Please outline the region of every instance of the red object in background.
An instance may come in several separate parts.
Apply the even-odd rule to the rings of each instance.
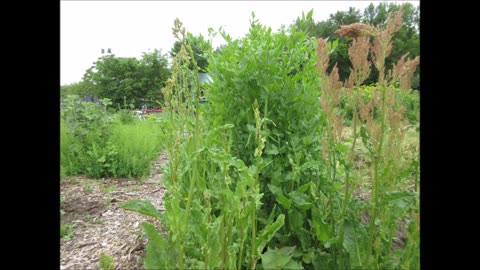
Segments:
[[[151,109],[147,109],[146,111],[147,115],[149,113],[161,113],[164,111],[161,109],[157,109],[155,110]]]

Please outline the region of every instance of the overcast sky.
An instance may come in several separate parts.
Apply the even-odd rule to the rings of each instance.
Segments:
[[[322,21],[328,19],[330,14],[340,11],[346,11],[350,7],[354,7],[362,11],[372,2],[376,5],[381,1],[300,1],[295,1],[61,1],[61,22],[60,26],[61,50],[61,85],[80,81],[84,73],[101,55],[101,49],[111,48],[113,54],[120,57],[133,57],[140,58],[142,52],[146,52],[156,49],[161,49],[162,53],[167,53],[172,47],[175,40],[172,34],[173,20],[178,17],[183,23],[187,30],[195,35],[201,34],[208,38],[208,28],[211,27],[215,30],[222,26],[224,30],[234,38],[243,37],[248,31],[252,10],[262,24],[277,30],[283,24],[287,26],[304,12],[314,9],[313,14],[314,21]],[[218,34],[213,43],[214,48],[222,43],[222,38]],[[408,1],[415,5],[419,5],[419,1]],[[406,1],[388,1],[399,3]]]

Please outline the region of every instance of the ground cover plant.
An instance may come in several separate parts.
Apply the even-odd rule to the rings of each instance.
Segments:
[[[165,120],[160,127],[162,143],[170,158],[163,179],[167,191],[165,198],[165,212],[159,212],[148,200],[133,200],[122,204],[123,208],[154,217],[165,226],[164,232],[147,222],[141,224],[149,239],[145,269],[255,269],[419,269],[419,183],[418,133],[415,127],[419,120],[417,98],[407,101],[413,94],[409,84],[419,62],[418,56],[410,60],[405,54],[390,70],[385,67],[385,60],[391,52],[393,35],[402,27],[403,9],[389,15],[386,25],[377,27],[359,23],[343,26],[336,32],[353,40],[349,48],[351,65],[350,77],[344,82],[340,81],[337,66],[328,73],[329,55],[335,50],[336,42],[310,37],[298,27],[291,27],[275,33],[252,17],[249,33],[241,39],[232,39],[227,33],[220,31],[227,44],[220,52],[206,51],[213,84],[202,88],[208,104],[200,104],[201,91],[198,75],[199,70],[192,47],[193,36],[176,19],[173,32],[182,46],[173,61],[172,75],[163,89],[165,104]],[[371,62],[379,74],[377,83],[369,86],[361,85],[369,76]],[[405,143],[405,137],[418,137],[414,143]]]
[[[80,102],[75,96],[65,100],[65,105],[62,109],[62,114],[60,130],[61,158],[61,176],[78,175],[84,175],[96,178],[108,176],[134,178],[141,178],[149,173],[151,161],[159,156],[162,146],[161,141],[160,122],[154,117],[141,121],[136,118],[125,115],[125,110],[114,113],[108,112],[107,107],[111,102],[107,99],[102,100],[103,106],[90,102]]]

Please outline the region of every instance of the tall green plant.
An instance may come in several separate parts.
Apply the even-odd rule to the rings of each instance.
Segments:
[[[306,33],[293,27],[288,31],[275,32],[261,24],[253,17],[248,34],[242,39],[234,40],[225,33],[221,33],[227,43],[220,54],[214,55],[210,63],[209,69],[214,82],[208,93],[211,104],[207,109],[208,119],[211,125],[233,124],[232,135],[232,154],[244,161],[246,165],[253,165],[256,161],[255,155],[256,149],[254,121],[255,117],[249,106],[257,100],[261,115],[267,121],[261,134],[265,141],[265,150],[261,156],[264,163],[258,177],[260,191],[263,195],[261,208],[256,215],[259,229],[268,225],[269,216],[286,215],[285,225],[277,235],[271,247],[295,246],[296,253],[308,260],[313,242],[308,221],[311,217],[311,206],[315,198],[311,193],[313,188],[321,186],[320,181],[325,178],[321,173],[323,165],[319,157],[320,150],[319,137],[324,119],[320,111],[318,92],[319,81],[315,68],[315,39],[307,37]]]
[[[341,214],[340,233],[345,250],[350,257],[349,266],[354,267],[365,267],[375,269],[389,267],[398,267],[398,257],[393,254],[393,240],[401,222],[410,214],[417,211],[416,201],[417,197],[416,190],[402,190],[403,175],[410,173],[411,166],[405,166],[401,158],[403,149],[404,128],[408,123],[403,120],[405,109],[403,97],[410,91],[410,79],[418,64],[418,57],[407,61],[404,55],[388,74],[385,65],[385,59],[390,53],[392,36],[400,29],[402,21],[402,8],[394,17],[391,13],[385,27],[374,27],[364,24],[355,24],[344,26],[336,32],[355,39],[350,48],[350,55],[353,68],[345,91],[353,109],[353,141],[350,148],[342,158],[341,151],[328,151],[326,156],[333,170],[343,167],[344,173],[332,178],[333,182],[344,177],[346,189],[343,199]],[[372,191],[369,200],[362,206],[350,200],[352,182],[350,177],[355,175],[353,168],[353,156],[358,136],[369,153],[371,163],[370,170]],[[373,36],[373,45],[371,45],[371,54],[374,65],[378,69],[379,79],[377,86],[373,88],[372,99],[364,101],[358,87],[369,74],[367,57],[370,47],[368,36]],[[358,222],[358,213],[351,215],[344,210],[346,205],[352,206],[367,210],[368,224],[364,226]],[[342,140],[330,140],[329,149],[345,149]],[[325,106],[328,115],[328,108],[337,108],[339,104],[335,98]],[[348,239],[347,232],[360,237],[350,244],[344,245]],[[339,120],[338,114],[332,113],[327,122],[333,124]],[[399,85],[403,95],[393,90],[394,85]],[[333,88],[340,92],[341,84]],[[329,78],[329,86],[336,79]],[[329,98],[327,94],[322,101]],[[333,161],[338,158],[339,164]]]
[[[257,146],[254,165],[246,166],[244,162],[231,155],[232,139],[231,124],[208,126],[205,120],[197,98],[199,93],[197,67],[192,71],[188,68],[192,62],[196,66],[186,33],[180,22],[175,20],[174,35],[184,44],[174,60],[172,77],[164,89],[164,94],[169,116],[169,120],[164,129],[166,136],[165,145],[170,158],[169,165],[164,175],[164,181],[168,191],[165,198],[166,214],[159,213],[148,201],[130,201],[122,206],[127,209],[153,216],[161,220],[167,230],[168,238],[159,233],[152,224],[146,223],[142,225],[151,240],[147,247],[146,268],[207,268],[238,269],[255,266],[267,244],[284,224],[285,215],[269,216],[268,225],[259,229],[254,225],[257,221],[256,214],[260,208],[262,195],[259,188],[258,176],[263,164],[262,157],[265,139],[262,134],[262,127],[265,120],[261,119],[258,106],[252,108],[256,116],[251,124],[257,131],[255,139]]]

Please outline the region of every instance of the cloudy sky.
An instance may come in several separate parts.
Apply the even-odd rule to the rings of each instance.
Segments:
[[[101,55],[101,49],[111,48],[113,54],[122,57],[135,57],[140,58],[142,52],[146,52],[156,49],[161,49],[162,53],[167,53],[172,47],[175,40],[172,34],[173,20],[179,18],[188,31],[196,35],[201,34],[208,38],[208,28],[211,27],[216,30],[221,27],[234,38],[243,37],[248,31],[252,10],[261,23],[277,30],[282,24],[289,25],[298,17],[312,9],[314,20],[319,21],[328,19],[330,14],[340,11],[346,11],[350,6],[362,10],[372,2],[377,5],[380,1],[208,1],[71,1],[61,0],[60,24],[61,52],[61,85],[80,81],[84,73]],[[222,45],[222,39],[219,35],[213,41],[214,46]],[[417,6],[420,1],[408,1]],[[399,4],[406,1],[391,1]]]

